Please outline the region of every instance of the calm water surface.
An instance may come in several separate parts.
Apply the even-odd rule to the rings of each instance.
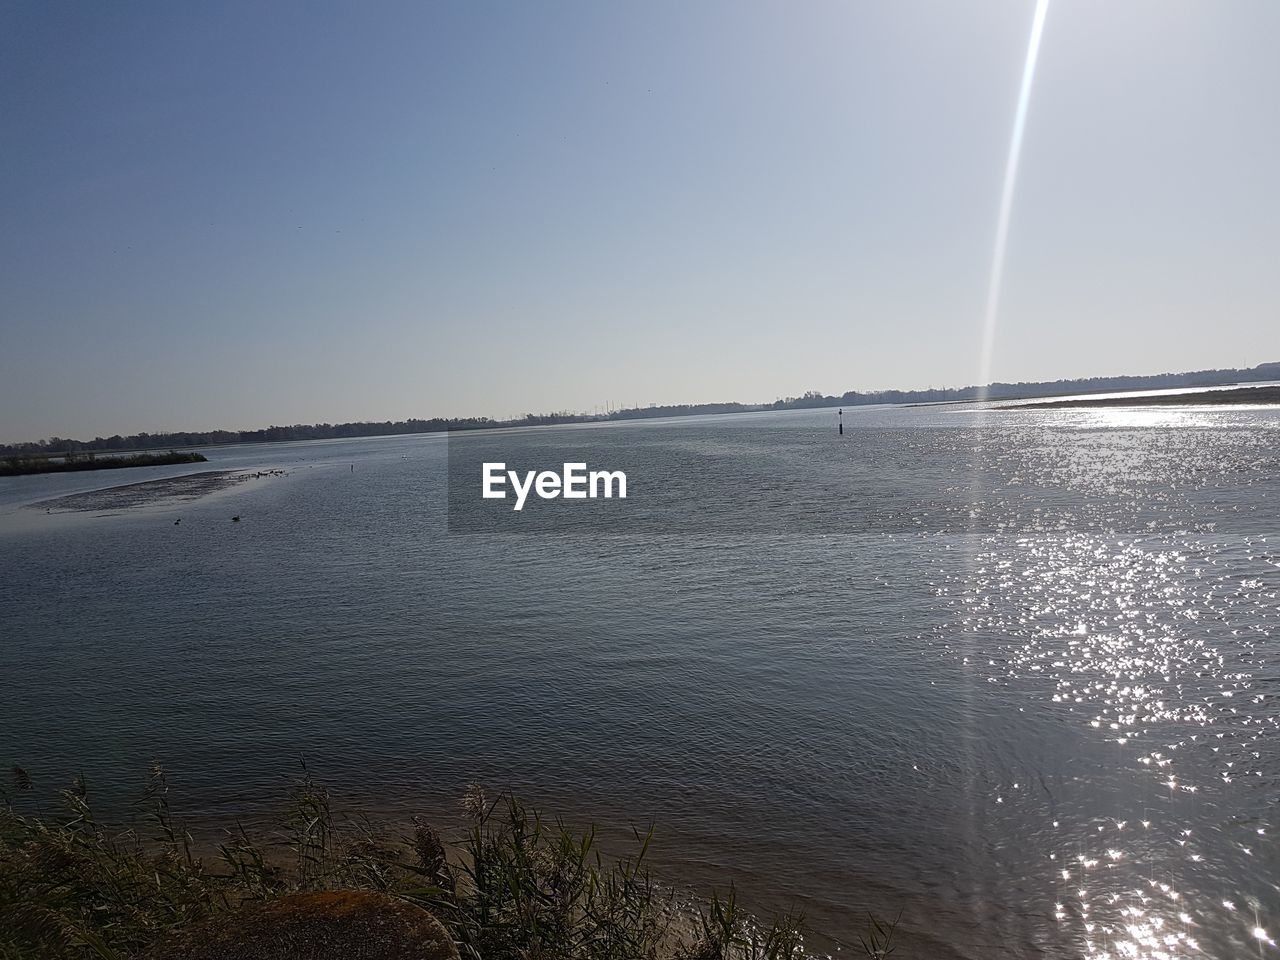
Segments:
[[[449,533],[445,481],[449,441],[433,436],[210,449],[207,469],[284,470],[193,499],[45,501],[118,484],[194,472],[189,466],[0,480],[0,761],[22,764],[47,791],[82,771],[105,807],[125,812],[154,758],[164,762],[190,815],[219,818],[263,809],[301,759],[349,803],[396,811],[450,804],[468,781],[512,787],[569,816],[617,825],[657,823],[662,868],[677,880],[736,882],[760,904],[797,903],[835,937],[855,937],[866,909],[903,916],[912,957],[1279,957],[1280,907],[1277,807],[1280,790],[1280,414],[1278,410],[1181,408],[980,413],[963,408],[846,410],[842,442],[828,410],[512,432],[510,444],[588,443],[603,466],[613,451],[677,450],[698,466],[685,516],[631,535],[490,536]]]

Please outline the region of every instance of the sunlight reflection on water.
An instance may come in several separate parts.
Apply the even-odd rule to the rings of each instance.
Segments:
[[[1115,814],[1087,816],[1082,809],[1056,819],[1044,852],[1058,885],[1054,917],[1086,957],[1155,959],[1259,952],[1276,944],[1259,922],[1264,903],[1275,903],[1276,885],[1253,863],[1268,826],[1259,816],[1271,806],[1280,739],[1276,658],[1269,645],[1280,619],[1280,538],[1259,533],[1213,538],[1220,523],[1241,509],[1240,491],[1272,481],[1275,455],[1199,412],[1153,409],[1086,411],[1055,415],[1085,429],[1055,450],[1010,450],[1014,481],[1076,490],[1086,496],[1131,502],[1131,517],[1153,529],[1171,520],[1188,529],[1173,537],[1075,535],[989,538],[973,549],[968,569],[938,590],[956,609],[964,636],[944,643],[971,663],[985,665],[993,683],[1042,693],[1114,748],[1117,768],[1139,770],[1147,785],[1114,803]],[[1248,530],[1275,528],[1274,513],[1235,526]],[[1234,474],[1233,491],[1216,491],[1226,471]],[[1175,427],[1179,430],[1149,433],[1135,428]]]

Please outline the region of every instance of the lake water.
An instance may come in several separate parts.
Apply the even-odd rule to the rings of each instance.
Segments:
[[[1190,408],[980,412],[964,407],[845,409],[842,439],[832,409],[460,435],[210,448],[208,465],[0,479],[0,760],[21,765],[49,792],[82,771],[106,809],[126,812],[154,758],[165,764],[184,812],[216,821],[270,806],[302,761],[347,804],[395,812],[446,808],[470,781],[514,789],[573,820],[657,826],[658,864],[672,879],[737,884],[755,904],[803,906],[818,929],[855,939],[867,910],[903,917],[907,958],[1275,957],[1280,924],[1280,649],[1280,409]],[[559,450],[587,451],[592,467],[627,462],[630,498],[578,527],[564,510],[512,526],[473,524],[451,465],[496,444],[529,467]],[[207,469],[281,470],[196,496],[52,498]]]

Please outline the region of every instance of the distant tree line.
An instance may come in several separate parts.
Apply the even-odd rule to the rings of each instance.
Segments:
[[[623,420],[679,416],[736,413],[764,409],[763,405],[751,405],[734,402],[717,403],[666,405],[624,409],[615,411],[606,417],[611,420]]]
[[[576,414],[565,412],[530,414],[508,420],[484,418],[454,418],[410,419],[402,421],[369,421],[271,426],[264,429],[236,431],[223,430],[141,433],[81,440],[53,437],[44,440],[0,446],[0,457],[47,454],[134,451],[247,443],[350,438],[444,432],[518,426],[539,426],[640,418],[735,412],[762,408],[735,403],[717,403],[654,407],[615,411],[610,414]]]
[[[918,390],[850,391],[838,396],[809,391],[799,397],[780,399],[768,405],[768,409],[783,409],[884,404],[951,402],[982,399],[997,400],[1060,396],[1077,394],[1217,386],[1228,384],[1266,381],[1280,379],[1280,361],[1245,369],[1224,369],[1139,376],[1100,377],[1036,382],[994,382],[984,389],[978,386]]]
[[[166,453],[139,453],[126,456],[112,456],[98,457],[93,452],[83,453],[69,452],[62,456],[43,454],[29,456],[13,455],[0,458],[0,476],[10,476],[47,473],[86,471],[141,466],[154,466],[206,462],[206,458],[198,452],[184,452],[170,451]]]
[[[993,383],[985,390],[977,386],[920,390],[850,391],[838,396],[814,391],[765,404],[719,403],[665,405],[623,409],[604,414],[577,414],[566,412],[531,414],[508,420],[481,418],[442,418],[273,426],[257,430],[231,431],[227,430],[142,433],[124,436],[99,437],[86,441],[54,437],[44,440],[0,446],[0,456],[74,453],[96,451],[128,451],[201,447],[225,444],[349,438],[542,425],[747,412],[752,410],[961,401],[985,398],[993,400],[1059,396],[1070,394],[1213,386],[1280,379],[1280,361],[1246,369],[1226,369],[1139,376],[1100,377],[1039,382]]]
[[[327,423],[271,427],[255,430],[231,431],[227,430],[142,433],[124,436],[99,437],[85,441],[53,437],[46,440],[0,446],[0,455],[102,451],[126,451],[191,447],[204,447],[224,444],[348,438],[437,432],[492,427],[499,424],[487,418],[446,419],[433,418],[398,421],[367,421],[333,424]]]

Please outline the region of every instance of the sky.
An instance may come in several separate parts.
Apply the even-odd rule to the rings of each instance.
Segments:
[[[0,441],[322,421],[489,415],[669,402],[766,401],[799,393],[967,385],[982,368],[983,314],[1007,152],[1034,6],[1032,0],[779,2],[299,3],[9,2],[0,6]],[[1050,4],[1027,119],[990,370],[994,380],[1033,380],[1241,366],[1280,360],[1280,5],[1270,0],[1058,0]]]

